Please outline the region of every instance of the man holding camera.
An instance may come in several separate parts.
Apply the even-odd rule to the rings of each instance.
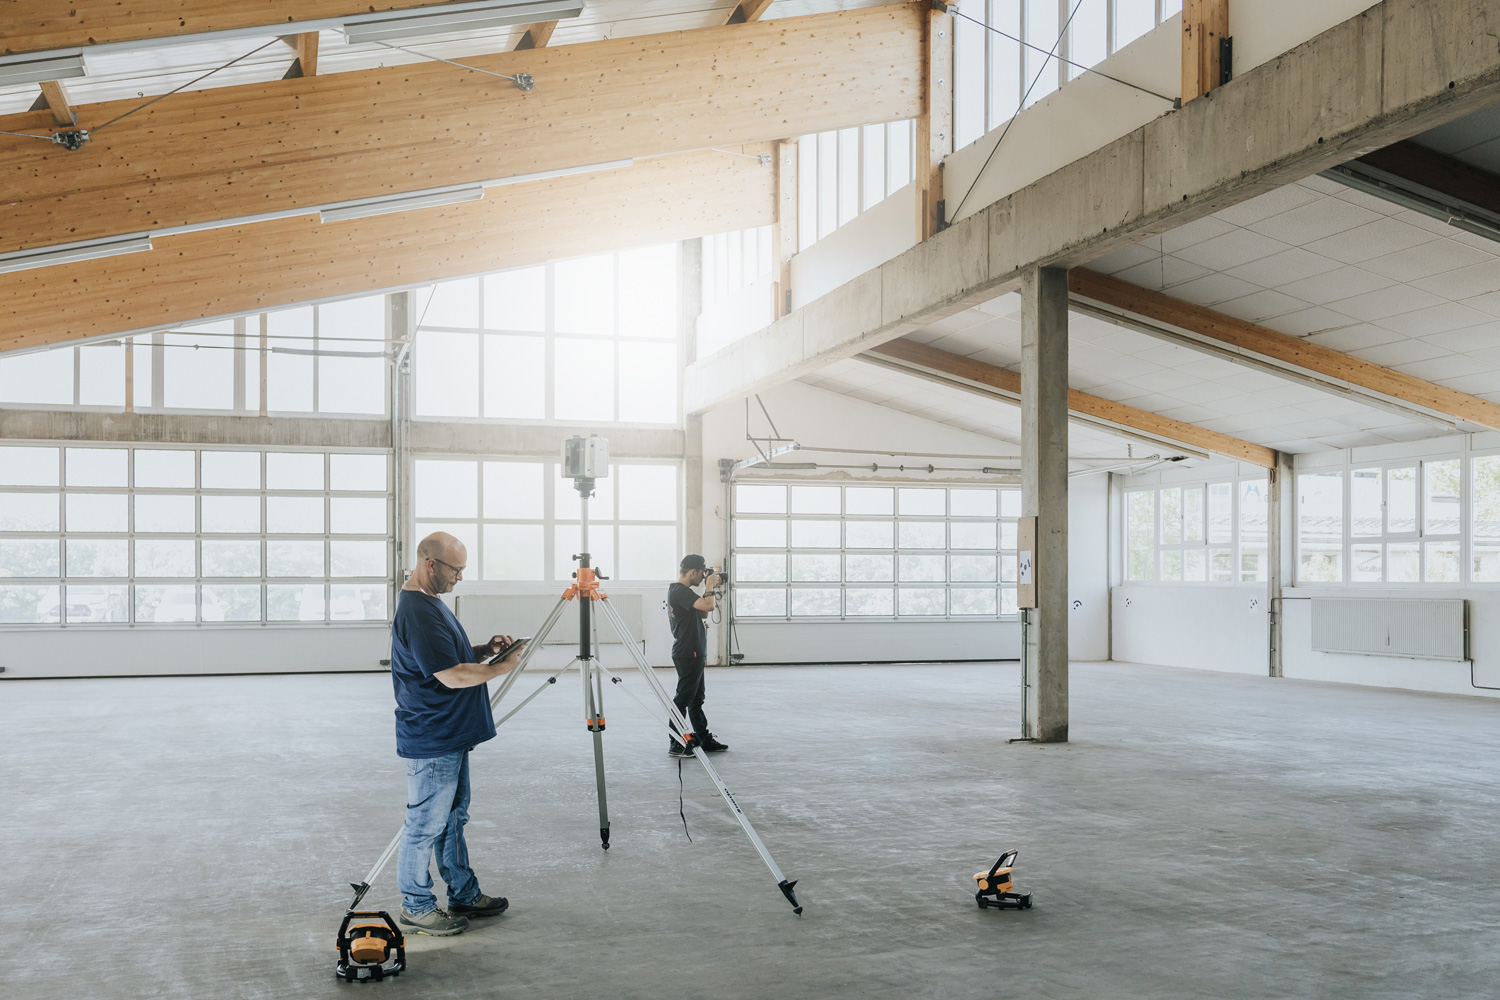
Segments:
[[[695,742],[707,752],[714,753],[726,751],[728,746],[718,741],[709,730],[703,707],[705,691],[704,670],[706,659],[706,629],[704,621],[715,608],[714,592],[724,579],[717,571],[710,572],[702,555],[690,554],[681,559],[679,580],[669,587],[667,605],[670,625],[674,640],[672,655],[679,679],[673,704],[692,723]],[[674,757],[690,757],[693,753],[673,739],[668,754]],[[706,584],[702,597],[691,588]]]

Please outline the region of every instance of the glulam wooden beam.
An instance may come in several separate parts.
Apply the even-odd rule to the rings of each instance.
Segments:
[[[209,32],[264,27],[268,34],[278,34],[277,28],[292,23],[389,11],[411,10],[441,5],[441,0],[282,0],[132,0],[126,5],[117,0],[6,0],[4,17],[0,17],[0,53],[5,55],[154,39],[163,39]]]
[[[1184,0],[1182,8],[1182,82],[1181,99],[1184,104],[1221,85],[1221,43],[1229,34],[1229,0]]]
[[[1219,344],[1305,372],[1347,384],[1442,415],[1493,430],[1500,430],[1500,405],[1496,403],[1294,337],[1086,269],[1074,268],[1070,273],[1070,293],[1143,318],[1177,328],[1202,339]]]
[[[532,74],[536,89],[524,93],[508,80],[434,62],[179,93],[117,122],[75,152],[41,142],[0,144],[0,200],[0,252],[228,219],[618,160],[753,142],[915,116],[919,106],[920,27],[927,11],[899,5],[474,57],[468,61],[485,71]],[[139,104],[135,99],[80,107],[81,126],[94,126]],[[35,129],[35,114],[0,116],[0,131]]]
[[[545,261],[768,225],[774,218],[775,175],[754,158],[773,149],[770,143],[737,148],[747,156],[705,151],[651,159],[627,168],[490,189],[481,201],[321,225],[316,215],[162,238],[147,252],[0,275],[0,351],[163,328],[201,319],[276,308],[298,302],[373,292]]]
[[[48,81],[40,83],[41,95],[37,103],[33,105],[33,110],[50,110],[54,126],[62,127],[72,127],[77,122],[77,115],[73,110],[62,81]]]
[[[515,51],[543,48],[547,46],[559,22],[554,20],[529,25],[523,33],[521,39],[515,47]]]
[[[1068,392],[1068,408],[1070,412],[1160,440],[1168,441],[1268,468],[1275,467],[1275,451],[1257,444],[1070,388]],[[1020,373],[904,339],[896,339],[872,348],[866,353],[980,385],[997,389],[1018,399],[1022,391]]]
[[[731,11],[726,20],[725,24],[737,24],[758,21],[774,0],[745,0],[736,5]]]

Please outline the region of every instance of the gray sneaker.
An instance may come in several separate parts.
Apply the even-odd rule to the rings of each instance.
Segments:
[[[450,912],[455,918],[462,917],[487,917],[502,914],[508,907],[508,900],[504,897],[491,897],[481,893],[473,902],[466,904],[450,901],[449,908]]]
[[[452,915],[441,909],[435,909],[419,916],[413,916],[403,907],[400,912],[399,923],[409,928],[415,933],[433,936],[451,936],[463,933],[470,926],[467,916]]]

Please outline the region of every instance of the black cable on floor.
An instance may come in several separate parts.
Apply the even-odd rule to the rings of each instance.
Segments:
[[[680,756],[677,761],[678,765],[679,783],[679,812],[684,828],[685,835],[691,844],[692,841],[686,821],[684,807],[684,790],[682,774],[682,759]]]

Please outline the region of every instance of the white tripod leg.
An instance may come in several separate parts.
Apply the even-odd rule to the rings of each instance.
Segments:
[[[683,739],[679,741],[689,745],[756,850],[778,883],[778,887],[792,906],[795,913],[800,915],[803,909],[794,892],[796,881],[787,879],[716,770],[710,763],[704,750],[696,742]],[[677,732],[684,738],[689,731],[687,722],[668,696],[643,653],[632,642],[628,628],[607,599],[599,601],[622,643],[629,649],[637,667],[677,727]]]

